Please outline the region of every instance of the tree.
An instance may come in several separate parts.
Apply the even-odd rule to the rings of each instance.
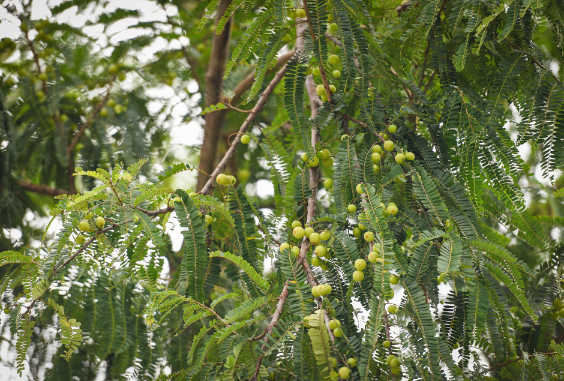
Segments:
[[[557,0],[486,2],[441,0],[373,3],[347,0],[310,0],[297,4],[275,0],[263,3],[211,1],[183,11],[167,18],[171,25],[195,25],[194,16],[203,13],[200,30],[217,14],[211,66],[225,69],[224,79],[238,63],[254,63],[253,79],[237,100],[207,90],[205,119],[219,132],[227,111],[242,118],[221,161],[205,174],[197,192],[168,187],[171,176],[197,168],[185,163],[172,164],[156,175],[140,178],[146,159],[122,164],[120,156],[102,168],[75,168],[75,175],[93,179],[81,194],[59,194],[50,214],[64,223],[54,240],[35,248],[26,246],[1,253],[3,297],[11,331],[16,336],[17,368],[23,371],[32,342],[31,357],[40,365],[48,361],[50,344],[33,329],[57,326],[58,356],[46,378],[91,379],[105,360],[107,378],[119,378],[131,371],[136,378],[189,379],[426,379],[560,379],[563,366],[562,254],[559,180],[554,173],[564,166],[564,90],[562,83],[564,8]],[[258,159],[265,159],[274,189],[271,213],[266,215],[257,199],[246,195],[244,184],[266,177]],[[174,265],[166,226],[171,219],[178,219],[183,238],[181,263]],[[527,191],[543,188],[554,206],[526,202]],[[19,123],[18,114],[2,106],[3,133]],[[227,65],[224,60],[230,33],[226,27],[242,29]],[[525,164],[516,147],[526,145],[536,154]],[[25,92],[26,82],[16,85],[4,79],[4,90]],[[533,179],[535,167],[551,184],[546,185]],[[246,172],[227,169],[233,162],[253,169]],[[166,256],[171,261],[170,276],[162,277]],[[67,86],[72,71],[53,82]],[[62,113],[52,113],[55,127]],[[22,41],[33,47],[26,31]],[[179,58],[191,60],[183,48]],[[35,123],[43,117],[30,114]],[[559,63],[560,72],[549,69]]]

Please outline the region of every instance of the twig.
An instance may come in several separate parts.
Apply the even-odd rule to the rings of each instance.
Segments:
[[[133,208],[138,210],[150,217],[154,217],[163,214],[174,211],[176,207],[172,206],[167,206],[167,207],[152,211],[146,210],[136,206],[133,206]]]
[[[18,181],[17,183],[19,187],[27,191],[50,196],[53,197],[60,195],[69,194],[71,193],[67,190],[57,188],[53,188],[48,186],[39,184],[35,184],[28,182]]]

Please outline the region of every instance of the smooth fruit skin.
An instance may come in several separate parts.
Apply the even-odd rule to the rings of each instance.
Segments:
[[[93,214],[92,212],[88,212],[84,217],[85,220],[89,220],[93,218]]]
[[[102,217],[98,217],[96,220],[96,226],[101,229],[102,228],[105,226],[105,219]]]
[[[372,163],[375,164],[379,163],[381,161],[381,157],[379,153],[375,152],[373,154],[372,152],[371,159]]]
[[[315,67],[312,71],[312,74],[315,76],[320,76],[320,69],[316,67],[316,69]]]
[[[356,212],[356,206],[354,204],[350,204],[347,209],[350,213],[352,213]]]
[[[340,60],[339,56],[332,54],[329,58],[329,62],[333,65],[334,65],[338,64]]]
[[[398,153],[395,157],[395,159],[396,163],[400,164],[404,164],[405,162],[405,155],[401,153]]]
[[[381,153],[382,151],[382,147],[379,145],[375,145],[372,147],[372,151],[375,153]]]
[[[338,374],[341,379],[349,379],[350,377],[350,369],[346,367],[341,367],[339,370]]]
[[[119,66],[114,64],[113,64],[108,67],[108,73],[112,75],[118,74],[117,73],[119,69]]]
[[[387,355],[386,362],[389,366],[391,362],[391,361],[396,358],[394,355],[389,355],[388,357]]]
[[[400,278],[395,275],[391,275],[390,278],[390,283],[394,285],[397,284],[398,284],[399,280],[399,279]]]
[[[330,157],[330,158],[322,160],[322,165],[327,168],[331,167],[333,164],[334,163],[333,158]]]
[[[311,264],[314,266],[321,266],[322,262],[320,258],[316,256],[313,256],[312,259]]]
[[[243,144],[247,144],[249,143],[251,139],[249,135],[246,134],[241,137],[241,141]]]
[[[280,251],[283,252],[284,250],[289,249],[290,245],[287,243],[282,243],[280,246]]]
[[[216,179],[216,182],[221,185],[226,185],[228,183],[228,179],[226,175],[224,174],[219,174]]]
[[[320,96],[322,95],[326,95],[326,91],[324,87],[325,86],[321,84],[316,87],[316,94]]]
[[[399,359],[395,358],[390,361],[390,366],[394,368],[398,368],[400,365]]]
[[[364,278],[364,273],[362,271],[358,271],[358,270],[353,273],[353,279],[358,282],[362,281]]]
[[[393,142],[389,140],[386,140],[384,144],[384,149],[389,152],[393,151],[395,147]]]
[[[294,257],[298,257],[300,250],[298,246],[292,246],[292,253]]]
[[[362,184],[358,184],[357,183],[356,190],[359,194],[363,194],[364,192],[362,186]]]
[[[315,297],[319,297],[320,296],[318,292],[318,288],[317,287],[319,286],[314,286],[311,291],[313,296]]]
[[[308,163],[310,167],[317,167],[319,164],[319,158],[316,156],[314,157],[310,160],[309,159],[309,163]]]
[[[335,93],[336,91],[336,87],[333,85],[331,85],[329,86],[332,93]]]
[[[408,152],[405,156],[408,161],[412,161],[415,160],[415,156],[412,152]]]
[[[397,215],[398,211],[399,211],[396,205],[389,205],[386,210],[387,213],[391,215]]]
[[[373,170],[375,173],[379,173],[380,171],[380,167],[378,165],[374,164],[373,166]]]
[[[331,236],[331,233],[328,231],[323,231],[320,235],[321,239],[324,240],[329,240]]]
[[[363,259],[357,259],[354,265],[357,270],[361,271],[365,269],[366,267],[366,261]]]
[[[324,187],[327,188],[331,188],[333,184],[333,180],[330,178],[326,178],[324,181]]]
[[[309,239],[312,243],[316,244],[320,242],[321,241],[320,234],[318,233],[312,233],[309,237]]]
[[[391,133],[395,133],[397,130],[397,126],[392,124],[393,125],[391,125],[388,127],[388,131]]]
[[[364,235],[365,240],[368,242],[372,242],[374,239],[374,233],[372,232],[366,232]]]
[[[331,152],[327,149],[323,149],[321,152],[321,158],[322,160],[326,160],[331,158],[330,153]]]
[[[375,252],[371,252],[370,254],[369,252],[368,259],[371,263],[375,263],[379,257],[377,253]]]
[[[297,227],[293,229],[293,236],[297,239],[302,239],[305,234],[305,230],[301,227]]]
[[[340,327],[340,322],[337,320],[334,319],[329,322],[329,327],[331,330],[335,330],[335,329]]]
[[[331,33],[335,33],[338,29],[338,25],[334,23],[333,23],[329,25],[329,30]]]
[[[304,152],[301,156],[301,158],[304,162],[308,162],[308,158],[307,153]]]
[[[325,256],[327,252],[325,247],[321,245],[318,245],[315,250],[315,254],[320,257],[325,257]],[[310,239],[311,241],[311,237],[310,235]]]
[[[293,229],[297,227],[301,227],[302,225],[302,223],[300,221],[296,220],[292,222],[292,225],[291,225]]]
[[[76,244],[81,245],[86,241],[86,238],[82,235],[78,235],[76,238]]]
[[[327,95],[325,94],[324,94],[320,96],[320,98],[322,102],[326,102],[328,99]]]
[[[334,336],[337,337],[342,337],[343,335],[342,330],[339,328],[337,328],[333,330]]]
[[[79,223],[79,230],[84,231],[88,231],[90,229],[90,225],[89,225],[88,221],[84,220]]]
[[[298,18],[304,18],[306,17],[306,13],[304,9],[300,8],[296,10],[296,14]]]
[[[314,231],[312,227],[307,227],[304,232],[305,235],[308,239],[310,236]]]
[[[205,215],[204,217],[207,225],[205,226],[207,226],[211,225],[213,221],[213,217],[209,215]]]
[[[357,366],[357,360],[354,358],[349,358],[347,361],[347,362],[351,368],[353,368]]]
[[[360,228],[356,227],[353,230],[353,235],[356,237],[360,237],[361,233],[361,232]]]
[[[396,313],[398,308],[394,305],[390,305],[389,307],[388,305],[388,311],[390,314],[394,314]]]
[[[391,343],[387,340],[383,342],[383,347],[387,349],[388,348],[391,346]]]
[[[337,79],[341,77],[341,71],[337,70],[335,70],[332,72],[332,76]]]

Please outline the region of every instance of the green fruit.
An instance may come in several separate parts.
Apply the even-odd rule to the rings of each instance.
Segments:
[[[364,239],[368,242],[372,242],[374,239],[374,233],[372,232],[366,232],[364,235]]]
[[[78,235],[76,238],[76,244],[81,245],[85,243],[86,239],[83,235]]]
[[[326,102],[328,99],[327,95],[324,94],[320,96],[320,98],[322,102]]]
[[[322,160],[322,165],[327,168],[331,167],[333,164],[334,163],[333,158],[330,157],[330,158]]]
[[[394,292],[392,289],[390,292],[385,295],[386,300],[389,300],[393,298],[394,296]],[[380,259],[383,264],[384,262],[384,261],[381,257]]]
[[[415,155],[411,152],[408,152],[405,156],[407,160],[412,161],[415,159]]]
[[[389,366],[391,362],[391,361],[396,358],[394,355],[389,355],[388,357],[387,355],[386,362]]]
[[[207,226],[211,225],[213,221],[213,217],[209,215],[205,215],[204,217],[206,222],[206,226]]]
[[[101,117],[106,117],[108,115],[108,111],[107,108],[103,107],[104,108],[101,108],[99,113]]]
[[[366,230],[366,228],[363,224],[360,223],[359,222],[358,227],[361,231]]]
[[[116,104],[113,108],[115,114],[117,115],[121,114],[124,110],[123,106],[119,104]]]
[[[108,72],[110,75],[114,75],[118,73],[119,69],[119,66],[115,64],[113,64],[108,67]]]
[[[219,174],[216,179],[216,182],[220,185],[227,185],[229,184],[229,180],[227,176],[228,175],[223,174]]]
[[[328,22],[332,22],[334,19],[334,17],[332,13],[329,13],[327,20]]]
[[[326,94],[326,89],[325,91],[324,85],[320,84],[321,85],[317,85],[316,90],[316,94],[320,96]]]
[[[118,80],[121,82],[125,81],[127,77],[126,73],[121,73],[120,75],[119,73]]]
[[[296,14],[298,18],[304,18],[306,17],[306,13],[304,9],[303,8],[299,8],[296,10]]]
[[[175,197],[172,201],[173,201],[173,203],[177,202],[181,203],[182,201],[183,200],[179,197]]]
[[[87,213],[84,217],[85,220],[89,220],[93,218],[94,214],[93,216],[93,211],[92,213],[91,211]]]
[[[398,368],[400,365],[399,359],[395,358],[390,361],[390,366],[393,368]]]
[[[304,232],[305,236],[308,238],[310,237],[313,232],[314,234],[314,229],[311,227],[307,227]]]
[[[347,361],[347,362],[351,368],[353,368],[357,366],[357,360],[354,358],[349,358]]]
[[[336,92],[336,86],[332,85],[329,85],[331,92],[334,93]]]
[[[379,173],[380,171],[380,167],[378,165],[374,164],[373,166],[373,170],[375,173]]]
[[[391,204],[387,207],[386,211],[388,214],[396,216],[398,212],[399,211],[396,205],[392,204]]]
[[[107,101],[107,105],[108,107],[112,107],[112,109],[115,105],[116,107],[116,101],[114,99],[110,99]]]
[[[391,125],[388,127],[388,131],[391,133],[395,133],[397,130],[397,126],[392,124],[393,125]]]
[[[84,220],[80,222],[78,227],[80,228],[78,229],[85,232],[90,230],[90,226],[88,222],[89,221]]]
[[[338,64],[340,60],[339,56],[338,56],[334,54],[330,56],[329,59],[330,64],[334,65]]]
[[[560,309],[558,313],[560,317],[563,317],[564,319],[564,308],[563,308],[561,309]]]
[[[370,252],[368,256],[368,260],[372,263],[375,263],[379,257],[377,253],[375,252]]]
[[[357,259],[354,264],[355,268],[360,271],[364,270],[366,267],[366,261],[363,259]]]
[[[327,284],[319,286],[322,288],[322,293],[323,295],[327,295],[331,293],[332,289],[332,287],[328,284]]]
[[[384,140],[388,140],[389,138],[388,134],[384,133],[383,135],[382,133],[382,137]]]
[[[321,266],[322,264],[322,262],[320,258],[316,256],[313,256],[312,258],[312,262],[311,262],[313,266]]]
[[[244,183],[245,181],[246,183],[249,178],[251,173],[250,172],[248,169],[240,169],[238,173],[239,180]]]
[[[404,164],[405,162],[405,155],[401,153],[398,153],[395,157],[395,159],[396,163],[400,164]]]
[[[104,227],[105,225],[105,219],[102,217],[97,217],[96,222],[96,226],[100,229]]]
[[[353,275],[353,279],[358,282],[362,281],[364,278],[364,273],[361,271],[357,271],[359,270],[355,271],[354,271]]]
[[[291,19],[295,20],[297,17],[297,13],[294,11],[290,13],[289,16]]]
[[[345,134],[343,134],[341,138],[341,141],[344,141],[345,139],[349,138],[349,135]]]
[[[329,363],[332,367],[336,367],[337,365],[337,360],[334,358],[333,357],[329,357]]]
[[[43,100],[45,97],[45,93],[41,90],[40,90],[36,92],[36,96],[39,100]]]
[[[3,312],[6,314],[10,314],[11,311],[10,308],[6,307],[7,308],[4,308]]]
[[[291,250],[294,257],[298,257],[300,251],[299,247],[294,245],[293,247],[292,245],[292,250]]]
[[[38,75],[37,77],[40,81],[44,81],[43,82],[47,80],[47,75],[46,73],[42,73]]]
[[[337,79],[341,77],[341,71],[337,70],[335,70],[332,72],[332,76]]]
[[[315,76],[320,76],[320,69],[317,67],[315,67],[314,69],[313,67],[312,74]]]
[[[287,243],[282,243],[279,248],[281,252],[282,252],[287,249],[289,249],[290,245]]]
[[[316,156],[314,156],[311,160],[310,158],[308,165],[311,167],[317,167],[319,164],[319,158]]]
[[[383,347],[387,349],[387,347],[388,349],[391,345],[390,341],[387,340],[383,342]]]
[[[337,320],[334,319],[329,322],[329,327],[331,330],[335,330],[335,329],[340,327],[340,322]]]
[[[335,23],[333,23],[329,25],[328,28],[331,33],[335,33],[339,28],[337,24]]]
[[[321,245],[317,246],[316,245],[315,254],[319,257],[325,257],[327,251],[325,247]],[[311,240],[311,235],[310,237],[310,242]],[[315,234],[317,234],[316,232]]]
[[[321,295],[318,292],[318,286],[314,286],[311,291],[313,296],[315,297],[319,297]]]
[[[350,378],[350,373],[351,373],[349,368],[345,367],[341,367],[338,372],[339,377],[344,380]],[[337,336],[336,334],[335,336]]]
[[[390,372],[394,375],[399,375],[401,372],[402,371],[398,368],[391,368],[391,371]]]
[[[380,153],[382,152],[382,148],[381,146],[376,144],[372,147],[372,151],[375,153]]]
[[[327,160],[331,158],[330,153],[331,152],[327,149],[323,149],[323,150],[319,152],[321,152],[321,157],[319,157],[323,160]]]
[[[305,234],[305,232],[303,228],[301,227],[297,227],[293,229],[293,236],[297,239],[302,239]]]
[[[389,279],[390,279],[390,283],[394,285],[399,283],[399,277],[395,275],[391,275]]]
[[[69,119],[67,115],[66,114],[62,114],[60,117],[61,122],[65,123]]]
[[[331,233],[329,231],[325,230],[326,231],[321,232],[320,236],[322,240],[329,240],[331,236]]]
[[[381,157],[379,153],[374,152],[373,154],[372,152],[371,159],[372,163],[375,164],[379,163],[381,159]]]
[[[14,86],[15,85],[15,81],[13,77],[9,76],[10,77],[7,77],[4,83],[6,86],[10,88]]]
[[[333,333],[335,337],[339,337],[338,338],[343,336],[343,333],[341,329],[339,328],[337,328],[333,330]]]
[[[302,223],[300,221],[296,220],[297,221],[293,221],[291,226],[292,226],[293,229],[297,227],[301,227],[302,225]]]
[[[360,228],[356,227],[353,230],[353,234],[355,237],[359,237],[361,236],[361,232]]]
[[[194,198],[198,196],[198,193],[194,192],[190,192],[192,193],[189,193],[189,197],[192,198]]]
[[[390,314],[394,314],[396,313],[398,309],[397,306],[393,305],[389,305],[388,307],[388,311]]]
[[[347,210],[351,213],[352,213],[356,212],[356,208],[357,209],[355,205],[354,204],[350,204],[349,206],[348,204]]]
[[[314,244],[316,244],[320,242],[321,241],[320,234],[318,233],[313,233],[308,237],[310,241]]]
[[[361,194],[365,193],[364,192],[362,188],[362,184],[357,184],[356,189],[357,192]]]
[[[292,37],[288,34],[285,34],[283,38],[281,39],[285,42],[287,42],[291,41]]]
[[[247,144],[249,143],[251,139],[249,135],[245,134],[241,137],[241,141],[243,144]]]
[[[386,140],[384,144],[384,149],[389,152],[394,150],[395,146],[393,142],[389,140]]]
[[[304,152],[301,156],[301,158],[304,162],[308,162],[308,157],[307,153]]]

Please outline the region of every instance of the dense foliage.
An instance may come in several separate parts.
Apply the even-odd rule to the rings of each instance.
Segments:
[[[395,1],[325,0],[252,2],[212,0],[196,4],[160,1],[179,10],[166,20],[176,27],[168,40],[187,34],[192,46],[215,17],[217,36],[227,27],[239,31],[223,76],[246,76],[239,68],[254,64],[253,79],[243,93],[227,95],[217,104],[201,103],[205,117],[230,111],[238,125],[219,164],[197,191],[170,188],[170,179],[178,173],[198,170],[188,163],[174,164],[155,174],[146,159],[161,148],[166,136],[147,109],[148,97],[140,91],[145,82],[122,92],[108,112],[109,95],[92,98],[87,86],[111,86],[124,72],[162,76],[162,67],[190,63],[191,53],[182,48],[176,56],[141,66],[121,62],[151,39],[145,36],[116,46],[109,59],[95,53],[80,39],[81,31],[62,24],[29,21],[27,11],[18,14],[26,26],[17,44],[3,39],[3,60],[20,48],[22,60],[1,65],[4,75],[0,98],[2,194],[14,197],[12,184],[24,174],[35,183],[70,187],[58,193],[50,214],[63,225],[52,240],[43,234],[39,247],[20,245],[0,253],[2,302],[15,343],[17,370],[45,371],[45,379],[92,379],[105,367],[106,378],[331,380],[560,379],[564,371],[562,219],[558,172],[564,165],[564,7],[558,0],[465,0]],[[275,186],[268,214],[263,200],[245,193],[265,177]],[[172,252],[168,231],[171,221],[177,222],[184,237],[180,257]],[[13,203],[15,217],[1,226],[17,228],[26,204]],[[97,20],[108,25],[130,15],[122,9]],[[64,1],[54,13],[76,6],[83,11],[90,1]],[[540,188],[553,206],[527,200],[528,195],[537,201]],[[533,155],[524,163],[517,147],[530,147]],[[81,193],[73,192],[72,175],[81,180]],[[157,22],[142,25],[158,31]],[[547,180],[536,182],[535,170]],[[56,326],[56,337],[45,333]],[[31,23],[38,33],[30,38]]]

